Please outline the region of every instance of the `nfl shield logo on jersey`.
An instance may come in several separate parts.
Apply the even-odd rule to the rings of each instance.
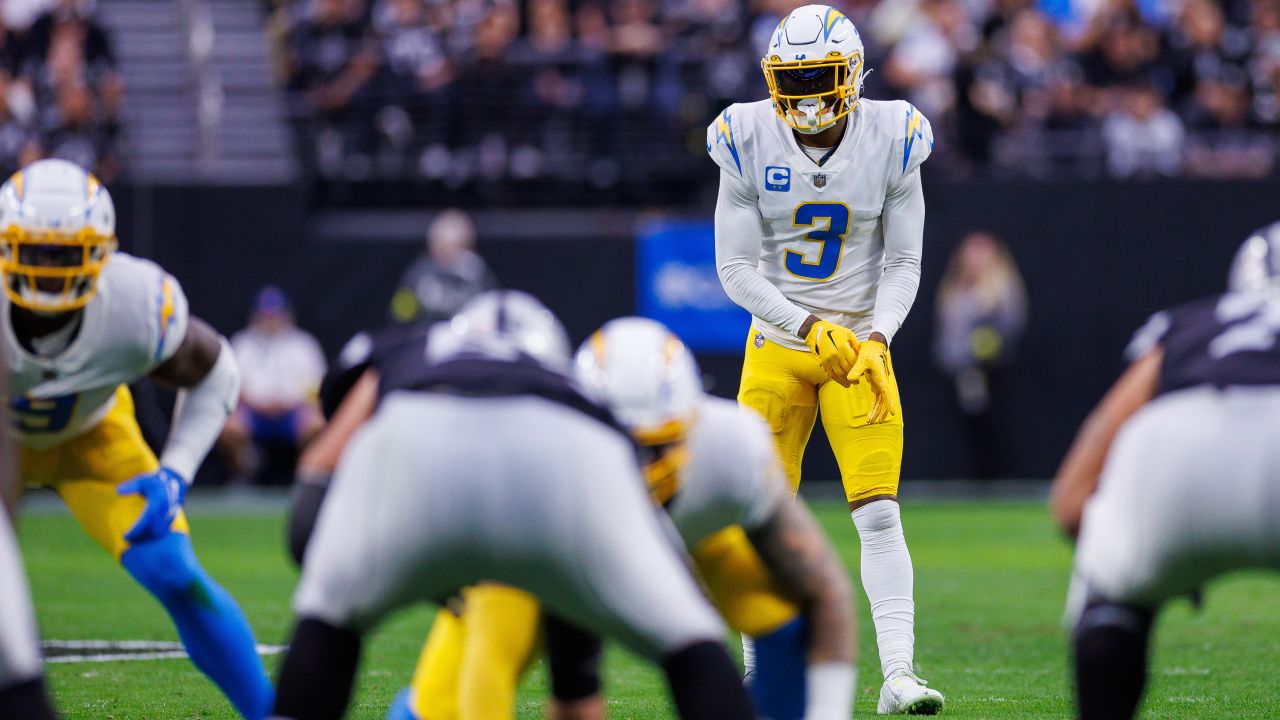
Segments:
[[[827,183],[827,176],[821,173],[814,175],[813,180],[814,186],[819,189],[824,188]]]
[[[762,348],[764,345],[765,339],[762,333],[757,332],[754,338],[754,346],[757,348]]]

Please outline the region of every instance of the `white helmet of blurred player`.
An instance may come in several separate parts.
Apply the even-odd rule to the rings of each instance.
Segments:
[[[67,312],[84,306],[94,297],[99,274],[117,245],[115,230],[116,215],[111,197],[98,179],[74,163],[58,159],[35,161],[13,175],[0,188],[0,273],[3,277],[4,292],[13,304],[32,310],[49,313]]]
[[[703,396],[700,373],[690,350],[661,323],[644,318],[628,317],[610,321],[588,339],[578,351],[575,363],[576,377],[590,395],[607,406],[619,422],[626,427],[641,447],[651,494],[658,503],[666,503],[679,488],[679,472],[687,459],[687,436],[696,419]]]
[[[1229,277],[1229,289],[1234,292],[1256,292],[1271,289],[1280,289],[1280,221],[1255,231],[1247,238],[1237,252],[1233,261]]]
[[[527,293],[510,290],[495,290],[479,294],[471,300],[447,323],[442,323],[429,339],[427,351],[434,361],[452,355],[469,352],[505,359],[514,359],[520,355],[526,355],[544,364],[559,368],[567,365],[570,351],[568,337],[561,323],[547,307]]]
[[[864,46],[853,23],[837,9],[826,5],[805,5],[794,10],[782,20],[771,37],[761,63],[775,111],[784,122],[802,134],[815,134],[828,128],[853,110],[860,98],[865,75]]]

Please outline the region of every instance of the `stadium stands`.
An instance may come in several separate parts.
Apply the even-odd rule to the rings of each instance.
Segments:
[[[26,163],[44,156],[68,159],[93,169],[107,181],[117,176],[122,162],[118,150],[119,120],[124,88],[112,42],[89,4],[75,0],[58,0],[22,19],[30,23],[14,26],[0,20],[0,170],[6,175]]]
[[[412,178],[455,187],[472,182],[558,180],[604,189],[637,177],[655,182],[703,170],[703,126],[728,102],[765,97],[757,59],[779,16],[798,1],[528,0],[275,0],[272,16],[301,151],[311,170],[323,178],[345,180]],[[868,97],[907,97],[933,119],[939,140],[936,165],[955,175],[1259,177],[1273,172],[1280,111],[1280,3],[1275,0],[1148,0],[1083,3],[1018,0],[984,2],[848,0],[842,7],[861,30],[869,55]],[[1092,15],[1072,8],[1093,6]]]

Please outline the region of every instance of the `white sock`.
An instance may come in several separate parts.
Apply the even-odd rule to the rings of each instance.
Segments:
[[[861,545],[861,576],[872,614],[883,675],[886,679],[899,672],[911,672],[913,668],[914,630],[913,573],[911,558],[905,541],[897,501],[878,500],[858,508],[851,515],[859,534]]]
[[[806,709],[804,720],[847,720],[852,712],[856,688],[856,670],[850,662],[823,662],[808,665],[806,676]]]
[[[743,675],[744,679],[749,679],[756,669],[756,655],[754,646],[754,642],[751,637],[744,633],[741,636],[743,656],[743,666],[744,670]]]

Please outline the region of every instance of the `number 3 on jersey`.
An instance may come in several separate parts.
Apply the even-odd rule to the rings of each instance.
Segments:
[[[793,223],[796,227],[812,227],[825,220],[825,226],[811,230],[804,235],[802,241],[819,243],[816,260],[805,259],[808,253],[790,249],[785,251],[784,266],[792,275],[809,280],[822,281],[830,279],[838,268],[845,236],[849,228],[850,212],[846,204],[835,202],[813,202],[801,204],[795,209]]]

